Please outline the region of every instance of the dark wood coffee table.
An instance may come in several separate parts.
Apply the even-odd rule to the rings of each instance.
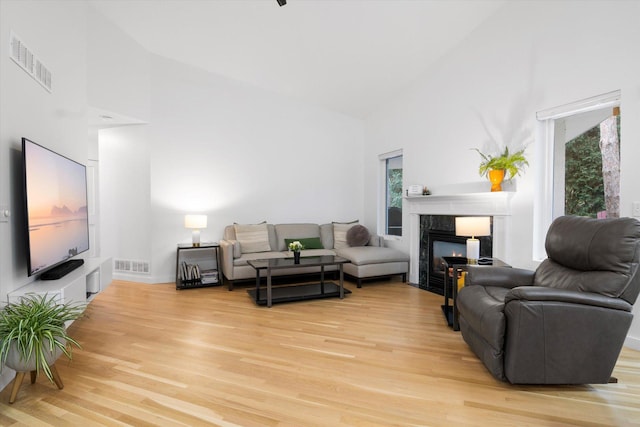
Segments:
[[[250,260],[246,262],[256,270],[256,288],[247,291],[257,304],[270,306],[274,303],[333,297],[343,299],[345,294],[352,293],[348,289],[344,289],[344,280],[343,264],[348,263],[347,259],[331,255],[320,256],[302,257],[297,265],[292,258],[282,258]],[[272,287],[272,271],[282,269],[302,268],[300,267],[320,267],[320,283],[302,284],[297,285]],[[324,280],[325,266],[337,265],[339,269],[339,285]],[[266,270],[267,285],[266,298],[260,293],[260,276],[262,270]]]

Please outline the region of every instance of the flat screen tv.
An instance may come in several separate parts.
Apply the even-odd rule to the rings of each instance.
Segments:
[[[44,280],[57,279],[83,264],[83,260],[73,258],[89,249],[89,237],[87,199],[87,183],[85,166],[29,140],[22,137],[22,148],[24,168],[24,182],[26,217],[27,265],[29,276],[38,275]]]

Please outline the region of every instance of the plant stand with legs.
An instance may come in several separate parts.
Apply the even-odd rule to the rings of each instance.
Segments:
[[[27,371],[17,371],[14,380],[10,396],[9,402],[10,404],[14,403]],[[56,385],[59,389],[63,389],[64,386],[59,374],[54,364],[50,364],[49,367],[53,376],[53,380]],[[35,370],[30,371],[31,384],[35,383],[37,376],[37,371]]]

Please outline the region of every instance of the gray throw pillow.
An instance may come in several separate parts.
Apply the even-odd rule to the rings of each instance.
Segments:
[[[370,236],[368,229],[362,225],[354,225],[347,231],[346,236],[347,244],[351,247],[364,246],[368,243]]]

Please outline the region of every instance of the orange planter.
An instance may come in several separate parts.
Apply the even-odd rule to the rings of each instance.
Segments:
[[[488,173],[489,179],[492,185],[491,187],[491,191],[494,192],[502,191],[501,184],[504,180],[505,170],[499,169],[501,170],[490,170]]]

